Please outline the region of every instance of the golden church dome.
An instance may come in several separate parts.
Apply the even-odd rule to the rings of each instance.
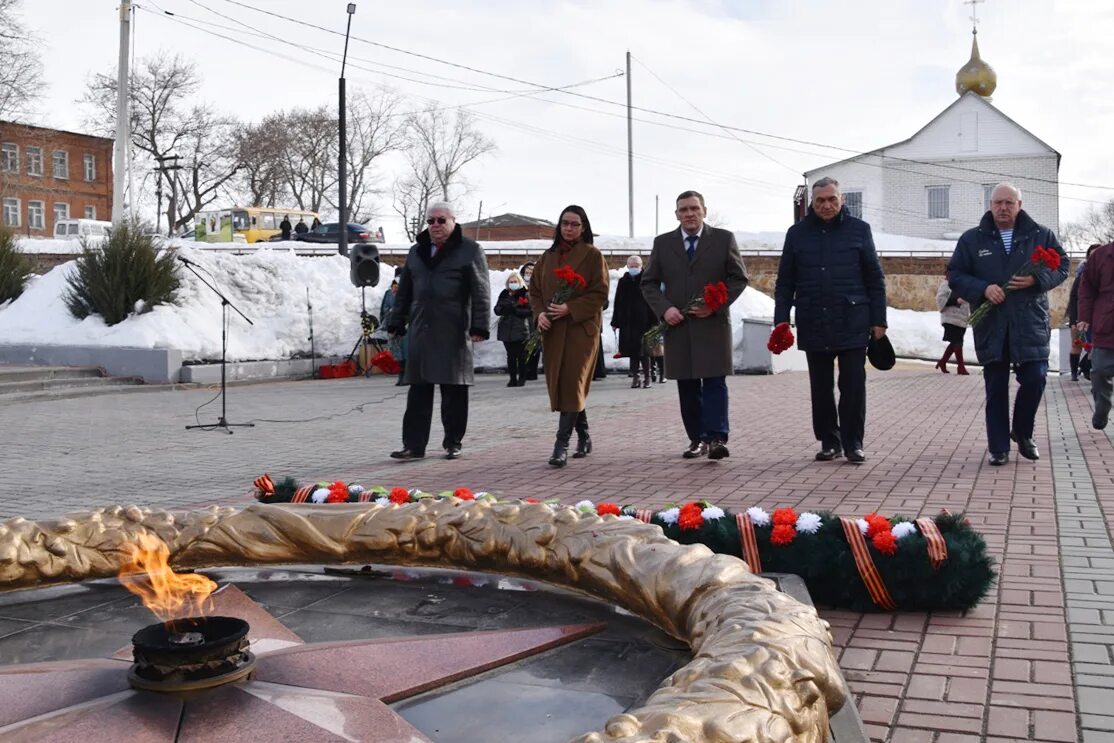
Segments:
[[[961,96],[968,91],[972,91],[984,97],[988,97],[995,91],[997,82],[997,75],[991,66],[981,59],[977,42],[977,31],[973,31],[973,36],[971,56],[968,62],[957,72],[955,84],[957,93]]]

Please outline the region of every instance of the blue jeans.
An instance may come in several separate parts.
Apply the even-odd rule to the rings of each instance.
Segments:
[[[1021,438],[1032,438],[1038,409],[1044,392],[1048,367],[1048,361],[1031,361],[1017,364],[1015,370],[1019,385],[1014,403],[1012,428],[1010,424],[1009,393],[1009,379],[1011,363],[1007,360],[985,364],[983,370],[986,393],[986,406],[985,411],[988,447],[990,453],[1005,453],[1011,450],[1010,437],[1011,430]],[[1008,346],[1003,351],[1008,360]]]
[[[728,393],[725,376],[696,379],[687,379],[677,380],[682,419],[687,435],[691,441],[727,441],[729,432],[728,411]]]

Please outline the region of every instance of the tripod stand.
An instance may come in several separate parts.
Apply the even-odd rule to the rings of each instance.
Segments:
[[[371,375],[372,371],[371,358],[382,349],[381,343],[371,337],[378,324],[376,318],[368,313],[366,309],[366,287],[361,287],[361,333],[347,359],[356,362],[358,371],[366,377]]]
[[[221,427],[229,434],[233,434],[232,427],[254,427],[254,423],[228,423],[226,416],[226,364],[228,313],[229,306],[249,324],[253,325],[252,321],[248,318],[225,297],[213,284],[208,281],[194,268],[196,264],[182,256],[177,257],[198,279],[221,299],[222,311],[222,342],[220,395],[221,401],[221,414],[217,423],[211,424],[185,425],[186,430],[192,429],[213,430]]]

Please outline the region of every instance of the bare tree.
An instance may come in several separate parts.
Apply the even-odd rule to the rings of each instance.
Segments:
[[[1114,241],[1114,199],[1103,204],[1090,207],[1079,220],[1066,224],[1061,233],[1062,240],[1074,250],[1082,250],[1093,243],[1106,244]]]
[[[446,200],[466,193],[467,187],[461,172],[466,165],[480,157],[495,150],[495,145],[475,128],[473,117],[470,113],[458,109],[452,117],[446,116],[443,111],[429,110],[412,114],[408,119],[408,133],[411,140],[410,148],[414,154],[410,159],[411,164],[419,168],[429,166],[440,190],[440,197]]]
[[[402,217],[408,240],[414,242],[423,228],[423,220],[430,202],[436,200],[440,186],[432,165],[420,152],[409,150],[406,155],[409,169],[407,173],[396,182],[393,206],[396,212]]]
[[[289,135],[281,114],[267,116],[258,124],[239,128],[235,134],[235,145],[241,165],[235,188],[240,202],[255,206],[275,206],[286,203],[288,191],[284,170],[284,154],[289,142]]]
[[[21,0],[0,0],[0,120],[23,121],[31,115],[31,108],[41,96],[44,90],[43,69],[38,53],[37,41],[22,24],[16,14]]]
[[[336,119],[324,105],[314,110],[304,109],[284,113],[281,120],[288,134],[288,138],[281,154],[282,172],[286,188],[300,209],[319,212],[326,201],[327,196],[337,185],[338,133]]]
[[[397,94],[381,88],[373,95],[359,90],[348,104],[346,155],[348,179],[347,190],[347,212],[351,221],[362,223],[369,221],[375,214],[366,203],[369,197],[382,195],[376,187],[377,182],[373,168],[377,160],[388,153],[399,150],[404,146],[406,134],[406,122],[398,114],[402,101]],[[329,201],[335,205],[335,199]]]
[[[181,197],[179,205],[167,205],[165,214],[168,226],[172,231],[188,221],[202,208],[215,200],[239,169],[239,152],[230,136],[235,124],[230,119],[216,115],[208,107],[191,100],[199,90],[201,82],[193,63],[178,56],[159,55],[141,61],[129,80],[132,145],[143,155],[131,165],[136,169],[150,167],[156,171],[156,212],[162,212],[162,197],[164,185],[169,192],[172,182]],[[91,110],[86,126],[110,136],[115,127],[117,81],[114,74],[98,73],[89,81],[82,102]],[[171,155],[178,155],[179,171],[173,171]]]
[[[708,210],[707,214],[705,217],[704,222],[713,227],[724,228],[726,229],[729,219],[727,216],[722,213],[715,210]]]

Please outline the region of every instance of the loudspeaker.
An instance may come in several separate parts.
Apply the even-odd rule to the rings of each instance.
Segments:
[[[380,271],[380,258],[377,247],[373,244],[365,243],[358,243],[351,246],[349,254],[350,262],[350,279],[355,287],[374,287],[379,283]]]

